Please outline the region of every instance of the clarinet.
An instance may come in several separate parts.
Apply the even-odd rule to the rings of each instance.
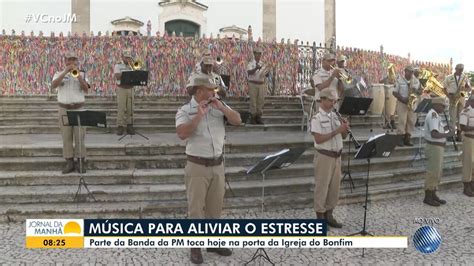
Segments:
[[[361,145],[360,144],[355,138],[353,135],[351,130],[349,128],[348,132],[350,139],[353,143],[356,149],[360,148]],[[333,110],[334,111],[338,118],[341,122],[344,121],[344,120],[341,115],[337,110],[335,107]]]
[[[450,120],[449,122],[446,112],[444,111],[443,113],[447,124],[448,130],[451,131],[450,124],[449,125]],[[452,141],[452,142],[454,146],[455,151],[458,151],[457,142],[456,144],[455,136],[453,136],[451,137]]]

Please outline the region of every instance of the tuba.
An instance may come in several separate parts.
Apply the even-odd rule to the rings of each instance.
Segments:
[[[425,89],[439,97],[446,97],[446,94],[445,94],[443,85],[436,79],[434,75],[430,70],[426,69],[422,69],[419,78],[421,80],[426,80]]]

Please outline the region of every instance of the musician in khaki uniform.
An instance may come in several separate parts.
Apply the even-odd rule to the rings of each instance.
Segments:
[[[333,111],[334,106],[338,98],[336,90],[324,90],[319,94],[320,100],[319,112],[311,119],[311,130],[315,143],[315,153],[314,160],[315,176],[314,207],[318,219],[327,219],[328,225],[337,228],[343,227],[333,216],[333,211],[338,203],[341,178],[341,156],[343,145],[343,139],[347,137],[349,125],[346,121],[341,122]]]
[[[469,97],[466,103],[466,108],[464,108],[460,114],[459,122],[461,129],[464,133],[464,136],[462,144],[463,153],[462,155],[463,175],[463,179],[462,179],[464,187],[463,193],[470,197],[474,197],[474,181],[473,176],[474,154],[474,94]]]
[[[76,111],[83,110],[85,99],[85,94],[88,90],[87,80],[85,78],[85,73],[78,70],[78,58],[75,52],[70,51],[65,54],[66,68],[62,71],[56,72],[53,77],[52,84],[52,89],[57,88],[58,92],[57,96],[59,107],[59,125],[62,133],[63,149],[63,156],[66,160],[66,164],[62,172],[64,174],[72,172],[75,168],[74,161],[74,154],[78,160],[78,164],[82,164],[82,168],[77,168],[78,171],[85,173],[85,165],[86,149],[84,139],[86,132],[85,128],[80,129],[77,127],[70,127],[68,122],[67,111]],[[79,75],[75,77],[70,73],[74,70],[78,71]],[[73,140],[74,139],[75,144],[73,147]]]
[[[268,74],[270,69],[268,65],[261,63],[262,49],[258,47],[253,49],[254,58],[249,62],[247,66],[248,82],[249,90],[248,92],[250,100],[250,106],[249,110],[252,116],[251,121],[252,124],[263,124],[263,120],[262,120],[264,101],[267,88],[265,82],[265,78]]]
[[[398,124],[397,131],[399,135],[403,135],[403,139],[399,146],[407,145],[408,146],[413,146],[411,141],[411,137],[414,131],[416,120],[416,114],[414,113],[415,105],[410,108],[409,103],[409,98],[410,94],[415,93],[419,88],[419,82],[413,75],[414,70],[412,66],[406,66],[404,76],[400,76],[395,84],[394,89],[392,93],[397,100],[397,105],[396,109],[398,116]]]
[[[445,92],[448,96],[450,105],[449,106],[449,111],[451,123],[455,125],[457,128],[456,136],[458,141],[462,141],[461,132],[459,125],[458,117],[460,112],[463,108],[465,104],[465,99],[462,97],[458,97],[460,92],[463,91],[466,93],[471,90],[471,86],[468,75],[463,72],[464,68],[464,64],[457,64],[455,68],[455,72],[452,74],[447,76],[443,82],[443,86],[446,90]]]
[[[122,61],[114,66],[114,73],[116,80],[116,84],[118,88],[116,93],[117,99],[117,135],[123,135],[126,127],[126,132],[130,135],[134,135],[135,131],[133,127],[133,113],[132,115],[133,107],[133,99],[134,95],[133,86],[127,85],[121,85],[121,78],[122,72],[127,71],[132,71],[131,65],[132,63],[132,56],[130,50],[124,50],[122,53]]]
[[[444,112],[446,101],[443,97],[432,98],[432,108],[426,116],[424,127],[424,136],[426,143],[425,152],[427,160],[427,166],[425,180],[425,197],[423,201],[426,204],[433,206],[439,206],[446,203],[446,201],[439,198],[436,193],[437,188],[440,182],[443,166],[443,158],[446,142],[446,138],[454,135],[454,131],[445,132],[447,128],[442,121],[441,114]]]
[[[316,113],[319,109],[320,93],[324,90],[330,90],[336,93],[340,99],[343,94],[344,89],[343,84],[339,79],[342,71],[338,68],[332,69],[335,67],[336,57],[333,53],[327,53],[323,55],[322,67],[315,73],[310,81],[311,85],[315,90],[315,98],[316,102],[315,107]]]
[[[191,100],[180,108],[176,115],[176,130],[179,138],[186,141],[186,149],[187,161],[185,169],[185,181],[188,204],[188,217],[194,219],[215,219],[220,218],[223,205],[223,200],[225,192],[225,180],[223,160],[223,154],[225,131],[224,116],[231,125],[241,125],[240,115],[215,97],[214,90],[217,86],[211,82],[207,75],[198,74],[191,77],[188,88],[194,88],[189,91],[193,94]],[[198,264],[203,262],[200,248],[192,248],[191,253],[191,261]],[[207,249],[208,252],[214,252],[222,256],[229,256],[233,253],[228,249],[220,248],[216,249]]]

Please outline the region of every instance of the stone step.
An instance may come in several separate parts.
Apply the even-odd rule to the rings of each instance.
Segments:
[[[126,201],[118,202],[60,202],[52,204],[48,203],[4,203],[0,205],[0,222],[24,222],[25,219],[33,217],[38,218],[56,218],[60,217],[75,218],[156,218],[164,217],[169,218],[186,218],[186,200],[160,200],[148,199],[144,201],[130,202]],[[397,198],[410,195],[421,194],[423,190],[423,180],[417,180],[402,183],[398,185],[390,184],[373,185],[369,187],[369,211],[371,202],[375,200]],[[290,208],[295,209],[312,207],[313,201],[313,191],[290,193],[282,195],[265,195],[265,210],[272,210]],[[224,200],[225,214],[237,209],[257,209],[261,207],[261,196],[233,197],[229,194]],[[363,203],[365,199],[365,186],[352,192],[347,188],[341,188],[339,204]],[[460,175],[443,176],[440,185],[440,190],[459,186]],[[422,195],[418,204],[422,204]]]
[[[86,169],[91,170],[135,169],[153,169],[184,168],[186,161],[185,155],[144,155],[106,156],[88,157]],[[64,160],[60,157],[2,157],[0,160],[0,168],[4,171],[59,171],[64,166]],[[406,152],[406,149],[399,149],[400,155],[395,154],[388,158],[375,158],[371,160],[371,166],[373,170],[382,169],[395,169],[401,166],[407,165],[413,157],[412,152]],[[250,166],[262,159],[264,155],[260,153],[239,153],[235,154],[226,154],[226,167],[231,167],[235,166],[246,167]],[[365,171],[367,164],[365,160],[351,160],[351,166],[354,171]],[[298,159],[297,163],[309,163],[313,161],[314,154],[312,150],[308,150]],[[459,152],[447,151],[445,154],[445,162],[459,160]],[[418,157],[415,162],[421,161]]]
[[[184,179],[184,173],[183,169],[126,169],[122,170],[90,170],[86,173],[81,175],[77,173],[63,174],[59,171],[3,171],[0,175],[0,186],[13,186],[60,185],[77,185],[81,177],[90,185],[143,185],[182,184]],[[403,167],[398,168],[396,172],[389,172],[385,170],[371,170],[370,175],[370,183],[390,182],[395,183],[401,181],[414,179],[422,177],[426,170],[425,165],[421,164],[413,166],[406,165]],[[267,180],[282,178],[286,178],[291,179],[291,176],[298,176],[305,177],[314,175],[314,165],[311,163],[302,163],[300,164],[295,164],[290,167],[268,172],[266,176]],[[234,167],[226,167],[226,178],[229,182],[251,180],[261,180],[260,174],[253,174],[247,175],[245,167],[236,166]],[[455,161],[444,163],[444,171],[445,175],[457,173],[461,171],[462,163]],[[351,174],[353,181],[356,186],[365,184],[366,172],[362,171],[356,171],[352,167]],[[349,182],[349,178],[344,178],[345,183]],[[343,165],[343,172],[348,168]]]
[[[59,133],[59,125],[14,125],[12,126],[0,126],[0,135],[29,134],[55,134]],[[247,124],[247,125],[238,127],[232,126],[226,126],[226,132],[250,132],[273,131],[301,131],[301,123],[289,123],[287,124],[276,124],[254,125]],[[142,134],[165,133],[177,132],[175,125],[135,125],[135,130]],[[115,126],[109,126],[105,128],[88,127],[86,132],[96,134],[108,134],[116,132]],[[136,138],[141,137],[137,135]]]

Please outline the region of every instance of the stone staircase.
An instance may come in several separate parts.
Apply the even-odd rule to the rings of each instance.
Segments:
[[[29,217],[39,218],[44,217],[128,218],[169,216],[184,217],[186,210],[186,200],[184,184],[185,144],[174,133],[174,114],[185,98],[136,98],[135,119],[138,129],[149,136],[149,142],[138,136],[117,141],[117,135],[105,134],[99,130],[90,130],[86,140],[88,152],[87,171],[83,176],[97,202],[86,196],[84,187],[79,196],[80,203],[73,201],[81,176],[75,172],[64,176],[59,172],[63,165],[61,140],[58,127],[56,101],[41,97],[0,97],[0,222],[21,221]],[[226,156],[226,176],[230,186],[227,187],[225,202],[227,211],[246,208],[258,208],[261,203],[262,180],[258,174],[246,175],[245,170],[266,155],[287,148],[306,146],[307,150],[296,163],[288,168],[269,172],[266,176],[265,187],[265,204],[268,209],[312,207],[314,179],[312,137],[301,129],[302,110],[297,98],[268,97],[265,107],[264,125],[248,125],[240,127],[229,127],[225,146]],[[418,158],[410,165],[417,146],[397,148],[390,158],[378,158],[371,160],[370,177],[370,199],[375,200],[421,193],[424,180],[424,160]],[[348,181],[344,180],[341,190],[341,203],[361,202],[364,198],[367,162],[363,160],[351,160],[351,171],[356,190],[351,191]],[[460,184],[461,162],[450,143],[445,152],[443,186],[456,186]],[[381,116],[352,117],[353,131],[359,142],[364,142],[371,134],[380,132]],[[113,98],[88,98],[86,108],[108,112],[110,125],[114,124],[115,102]],[[247,110],[249,104],[243,99],[229,99],[228,104],[239,110]],[[350,142],[346,140],[343,156],[343,164],[346,169],[347,158],[355,154],[354,147],[349,154],[348,146]],[[419,139],[414,135],[413,142],[418,143]]]

